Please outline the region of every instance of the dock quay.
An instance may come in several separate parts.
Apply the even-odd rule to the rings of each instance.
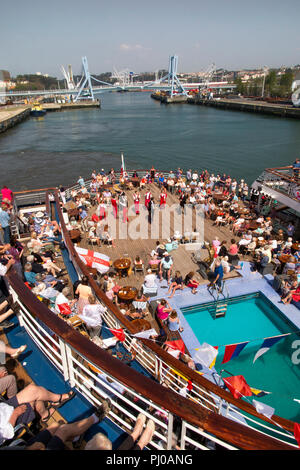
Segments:
[[[92,100],[94,101],[88,100],[90,101],[71,102],[59,103],[42,103],[43,108],[48,112],[49,111],[59,111],[77,109],[81,109],[100,108],[101,104],[100,100]]]
[[[300,108],[296,108],[291,105],[284,105],[280,104],[268,103],[264,101],[256,101],[248,99],[211,99],[211,100],[199,98],[196,96],[194,97],[188,97],[188,103],[193,104],[216,107],[222,109],[233,110],[257,113],[266,114],[281,117],[300,119]]]
[[[10,107],[0,108],[0,133],[4,132],[8,129],[13,127],[20,122],[21,122],[27,118],[30,114],[30,108],[29,106],[25,106],[19,107],[15,106],[17,107]]]
[[[176,96],[176,95],[172,97],[168,95],[164,94],[156,93],[154,93],[150,95],[152,98],[157,100],[161,102],[166,104],[175,103],[186,103],[188,99],[189,98],[185,95],[180,95]]]

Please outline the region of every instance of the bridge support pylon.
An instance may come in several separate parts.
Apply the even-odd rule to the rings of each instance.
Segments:
[[[79,88],[78,92],[75,98],[74,97],[74,102],[76,102],[81,99],[89,99],[94,101],[94,96],[93,89],[91,81],[91,76],[89,72],[87,57],[82,57],[82,77],[80,81],[78,86]]]

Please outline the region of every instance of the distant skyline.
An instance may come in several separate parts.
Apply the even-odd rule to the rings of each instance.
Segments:
[[[74,74],[81,74],[81,56],[87,56],[91,73],[95,74],[128,68],[136,73],[168,68],[169,56],[175,54],[179,56],[178,72],[198,72],[206,69],[210,64],[215,63],[217,68],[233,70],[248,68],[291,66],[300,63],[300,0],[248,0],[216,0],[212,3],[201,0],[191,0],[187,2],[171,0],[146,2],[134,0],[107,2],[100,0],[54,0],[50,2],[33,0],[22,1],[16,0],[2,5],[0,19],[0,69],[7,69],[13,75],[39,72],[62,78],[61,65],[71,64]]]

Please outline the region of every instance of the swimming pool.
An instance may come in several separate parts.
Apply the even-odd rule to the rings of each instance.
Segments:
[[[275,414],[300,422],[300,404],[292,400],[295,398],[300,399],[300,365],[292,363],[292,354],[296,351],[292,347],[293,342],[300,339],[297,330],[282,314],[262,293],[257,292],[253,294],[227,299],[228,304],[226,316],[214,319],[215,302],[198,305],[181,309],[184,316],[200,343],[206,342],[214,346],[218,346],[218,353],[215,368],[219,373],[223,369],[234,375],[243,375],[250,386],[270,392],[272,393],[257,399],[275,408]],[[266,337],[279,335],[286,333],[293,333],[282,339],[253,364],[254,357]],[[238,343],[250,341],[238,356],[223,365],[222,362],[226,345]],[[229,376],[224,371],[223,376]],[[258,398],[254,396],[249,399]]]

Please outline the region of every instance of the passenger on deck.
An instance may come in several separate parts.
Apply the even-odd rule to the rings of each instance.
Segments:
[[[34,286],[36,283],[36,272],[35,274],[32,270],[32,266],[31,264],[27,262],[24,266],[24,275],[26,282],[27,282],[32,286]]]
[[[86,325],[91,338],[95,336],[99,336],[101,331],[102,325],[102,315],[106,312],[106,308],[101,305],[100,303],[96,303],[96,298],[91,294],[88,298],[88,304],[84,306],[82,314],[78,315],[81,320],[83,320]]]
[[[142,313],[140,312],[145,312],[147,309],[147,303],[149,299],[149,297],[144,296],[142,292],[139,292],[137,295],[136,299],[132,302],[133,307],[135,308],[137,312]]]
[[[81,226],[82,230],[87,232],[88,231],[88,227],[87,223],[88,219],[88,215],[87,211],[82,208],[79,208],[79,217],[81,222]]]
[[[40,240],[42,239],[38,238],[37,234],[34,230],[32,233],[31,231],[31,239],[27,246],[28,246],[28,248],[38,252],[41,251],[42,251],[42,249],[52,244],[51,243],[51,242]]]
[[[125,314],[125,318],[130,321],[138,319],[140,319],[144,318],[144,314],[136,310],[136,309],[132,304],[127,310]]]
[[[196,294],[197,293],[197,289],[199,285],[199,283],[198,281],[194,279],[195,273],[193,272],[189,272],[186,276],[184,280],[184,284],[192,289],[192,294]]]
[[[156,244],[156,248],[153,250],[152,250],[150,255],[153,256],[154,254],[158,254],[156,255],[160,258],[164,257],[163,256],[164,251],[165,253],[165,245],[161,243],[159,242],[161,241],[157,241]]]
[[[28,442],[25,448],[27,450],[52,450],[56,451],[65,450],[69,450],[69,448],[65,446],[66,442],[73,441],[73,447],[76,448],[81,445],[81,441],[80,437],[84,435],[86,431],[94,425],[102,421],[109,411],[110,405],[106,399],[102,404],[91,416],[72,423],[58,423],[54,422],[45,429],[41,431],[32,439]],[[111,450],[111,447],[107,447],[107,450]],[[76,440],[75,438],[80,438]]]
[[[116,450],[142,450],[152,439],[155,428],[154,422],[151,420],[149,420],[146,427],[143,432],[143,427],[146,421],[146,417],[140,413],[137,418],[135,426],[132,432],[128,434],[126,438],[123,442]],[[101,433],[96,433],[87,443],[84,450],[102,450],[106,451],[112,449],[112,445],[111,441],[107,437],[107,436]],[[137,441],[138,437],[140,439]]]
[[[240,266],[235,266],[231,265],[228,261],[229,260],[228,256],[224,256],[221,260],[221,264],[223,268],[224,274],[230,273],[231,272],[237,269],[237,270],[241,269],[242,265]]]
[[[163,277],[164,273],[167,277],[168,284],[170,284],[171,272],[172,267],[173,265],[173,261],[171,257],[167,251],[165,251],[159,267],[159,271],[160,281],[164,280],[163,279]]]
[[[8,328],[14,325],[14,323],[5,320],[13,314],[17,313],[19,307],[19,303],[13,303],[13,300],[11,295],[4,300],[0,303],[0,331],[3,331],[3,329]]]
[[[10,213],[9,213],[6,205],[4,204],[2,204],[0,208],[0,221],[1,227],[4,233],[4,243],[10,243],[10,235],[11,237],[10,228]]]
[[[115,243],[111,235],[108,225],[105,225],[103,229],[102,236],[102,240],[105,244],[106,241],[108,245],[114,247],[115,247]]]
[[[64,314],[68,315],[71,314],[73,307],[76,303],[78,299],[74,299],[71,301],[67,298],[70,294],[70,290],[69,287],[65,287],[57,296],[55,302],[55,310],[57,313]]]
[[[182,332],[183,330],[183,329],[180,323],[176,310],[172,310],[170,314],[169,315],[167,325],[170,331],[178,331]]]
[[[164,322],[168,319],[169,313],[173,310],[167,300],[163,299],[162,299],[158,305],[157,307],[156,314],[159,320],[163,321]]]
[[[29,423],[35,418],[36,413],[40,416],[43,423],[46,423],[57,408],[61,406],[75,396],[74,392],[59,394],[51,392],[43,387],[32,384],[30,384],[11,398],[0,404],[0,445],[6,440],[14,437],[14,426],[22,423],[24,424]],[[46,408],[46,402],[49,402],[48,408]]]
[[[152,288],[156,287],[156,274],[152,272],[151,268],[150,267],[147,271],[147,274],[144,279],[144,286],[148,288]]]
[[[91,294],[92,296],[92,291],[90,287],[88,282],[88,278],[85,276],[81,279],[80,283],[77,288],[75,294],[79,296],[77,304],[77,313],[78,315],[82,313],[83,311],[84,306],[88,304],[88,299]]]
[[[172,298],[177,290],[179,289],[183,290],[185,288],[184,284],[183,279],[180,272],[178,271],[175,272],[175,277],[173,278],[168,291],[168,294],[172,294],[168,297],[171,298]]]

